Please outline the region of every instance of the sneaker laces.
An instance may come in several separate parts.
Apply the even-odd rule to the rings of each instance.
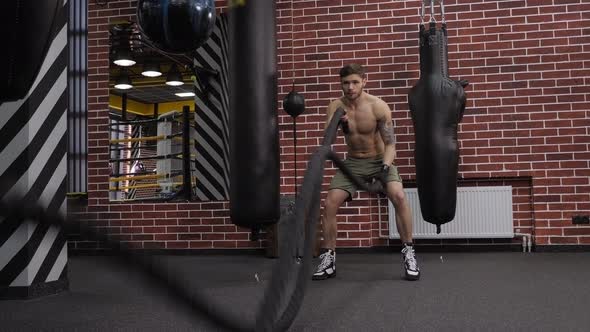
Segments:
[[[415,257],[415,253],[413,247],[409,246],[405,246],[402,250],[402,252],[404,255],[405,262],[408,264],[410,270],[416,271],[417,269],[417,262]]]
[[[326,252],[322,254],[318,257],[321,259],[320,265],[318,266],[317,271],[321,271],[323,270],[332,264],[335,260],[335,259],[334,255],[329,252]]]

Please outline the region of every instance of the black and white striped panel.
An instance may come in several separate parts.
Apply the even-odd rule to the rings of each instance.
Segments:
[[[227,15],[219,15],[216,21],[216,26],[207,42],[196,52],[194,61],[197,66],[217,71],[220,75],[199,75],[203,86],[196,84],[196,95],[195,99],[196,105],[195,115],[196,145],[197,154],[196,159],[196,172],[197,180],[196,193],[197,199],[202,201],[221,200],[229,200],[229,131],[228,60]]]
[[[65,214],[67,184],[67,118],[68,96],[67,85],[68,69],[68,30],[67,26],[68,4],[65,0],[64,5],[56,16],[48,50],[35,80],[25,98],[14,102],[7,102],[0,105],[0,183],[0,199],[11,197],[21,197],[32,202],[37,202],[49,211]],[[7,219],[0,220],[0,287],[22,287],[27,288],[35,284],[55,281],[66,277],[67,254],[66,238],[63,229],[53,226],[40,225],[33,221]]]

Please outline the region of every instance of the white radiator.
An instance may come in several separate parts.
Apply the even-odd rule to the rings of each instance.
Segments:
[[[413,237],[419,239],[478,238],[514,238],[512,198],[512,186],[490,186],[488,187],[457,187],[457,204],[455,218],[446,224],[441,225],[441,233],[436,235],[436,226],[423,220],[420,208],[417,188],[404,189],[412,211],[413,221]],[[389,239],[400,239],[396,228],[394,207],[389,201]]]

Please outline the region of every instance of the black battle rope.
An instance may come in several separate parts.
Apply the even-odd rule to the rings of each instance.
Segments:
[[[302,302],[310,275],[312,259],[312,250],[315,240],[316,224],[319,219],[321,191],[325,161],[330,158],[360,189],[375,192],[382,190],[380,185],[367,185],[354,175],[350,171],[331,149],[331,146],[335,140],[340,119],[346,112],[340,107],[334,114],[331,121],[325,131],[322,145],[311,157],[301,188],[300,193],[296,199],[294,216],[285,220],[281,226],[288,228],[280,239],[280,252],[281,261],[276,264],[273,270],[273,276],[267,288],[265,297],[258,313],[256,321],[258,331],[286,331],[294,320]],[[291,234],[303,234],[295,229],[305,227],[305,237],[303,257],[299,259],[295,253],[297,238]],[[295,286],[290,285],[293,278],[297,278]],[[289,297],[285,291],[289,289],[293,289]],[[282,310],[284,301],[288,301],[286,308]],[[279,320],[274,320],[279,314],[283,312]],[[283,275],[283,277],[274,277]]]
[[[151,256],[135,252],[132,248],[128,248],[116,239],[110,238],[107,234],[89,226],[82,222],[76,222],[72,219],[66,219],[55,213],[50,213],[35,203],[7,199],[0,201],[0,218],[12,218],[24,222],[28,220],[36,221],[42,224],[46,224],[69,228],[79,228],[81,237],[100,242],[113,251],[112,257],[125,268],[133,269],[142,272],[139,276],[146,282],[155,288],[164,289],[174,301],[191,309],[200,316],[204,314],[207,319],[224,327],[238,331],[251,331],[244,328],[240,318],[233,314],[212,306],[208,297],[201,291],[197,289],[188,289],[181,279],[169,274],[163,265],[154,260]]]
[[[285,228],[280,239],[280,256],[278,262],[272,267],[272,275],[256,315],[255,326],[247,326],[243,318],[214,302],[200,290],[186,287],[186,282],[175,276],[168,273],[165,266],[155,260],[149,255],[138,253],[107,234],[74,219],[65,219],[57,213],[50,213],[36,203],[8,199],[0,201],[0,217],[11,218],[22,221],[33,220],[43,224],[60,226],[66,229],[73,227],[79,228],[81,236],[102,243],[113,251],[112,257],[117,259],[122,266],[143,272],[139,275],[153,287],[165,290],[170,294],[171,299],[188,308],[194,313],[224,328],[236,331],[286,331],[292,324],[301,306],[312,266],[312,250],[315,239],[316,226],[320,211],[321,190],[325,162],[328,158],[361,189],[373,192],[380,190],[380,186],[367,185],[358,178],[352,175],[350,171],[330,148],[336,137],[340,117],[346,112],[338,108],[325,132],[322,146],[312,155],[298,196],[295,203],[295,212],[281,217],[281,226]],[[296,244],[300,242],[294,234],[306,234],[302,258],[295,254]],[[304,226],[306,232],[295,232]]]

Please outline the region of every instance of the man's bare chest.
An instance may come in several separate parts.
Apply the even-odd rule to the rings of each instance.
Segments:
[[[367,135],[375,132],[377,127],[377,119],[375,115],[371,109],[358,109],[347,111],[347,115],[349,123],[349,127],[352,133],[355,134]]]

